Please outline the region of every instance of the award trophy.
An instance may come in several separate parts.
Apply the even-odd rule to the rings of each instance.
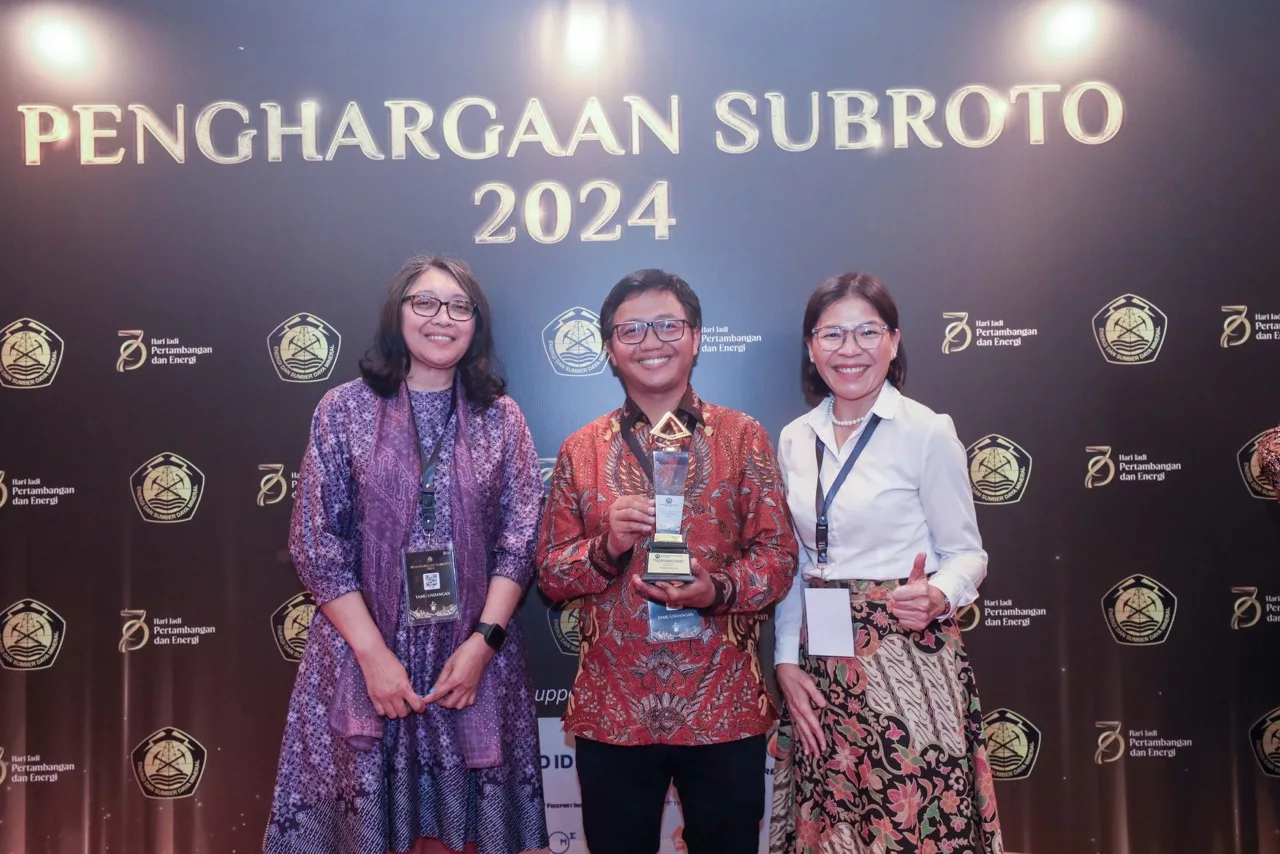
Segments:
[[[689,460],[689,453],[678,449],[680,441],[693,435],[677,416],[668,412],[651,431],[650,438],[659,441],[660,447],[653,452],[653,479],[655,494],[655,531],[648,555],[647,570],[642,579],[646,582],[689,582],[693,580],[689,550],[681,531],[684,502],[684,489]]]

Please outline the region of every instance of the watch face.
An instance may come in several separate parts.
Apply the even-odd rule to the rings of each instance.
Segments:
[[[482,632],[488,644],[496,650],[500,649],[504,644],[506,637],[506,631],[502,626],[495,624],[486,624],[483,629]]]

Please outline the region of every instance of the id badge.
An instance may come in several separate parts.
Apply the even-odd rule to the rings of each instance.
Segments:
[[[696,609],[680,608],[671,608],[665,604],[650,600],[648,604],[649,620],[649,642],[666,643],[698,639],[702,637],[707,628],[707,621]]]
[[[459,617],[459,593],[453,549],[449,546],[445,548],[418,552],[405,552],[403,559],[410,626],[419,626],[434,623],[456,621]]]
[[[849,590],[841,588],[804,588],[806,642],[807,655],[821,657],[827,656],[852,658],[856,656],[854,639],[856,627],[853,622]]]

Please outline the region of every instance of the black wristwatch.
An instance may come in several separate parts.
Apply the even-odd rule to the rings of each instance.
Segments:
[[[482,636],[490,647],[496,652],[500,651],[505,643],[507,635],[505,628],[496,624],[482,623],[478,623],[474,631]]]

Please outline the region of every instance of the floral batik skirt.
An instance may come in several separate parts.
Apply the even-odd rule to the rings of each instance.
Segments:
[[[770,839],[771,854],[856,854],[890,852],[917,854],[1002,854],[1003,846],[974,676],[955,620],[936,621],[924,632],[904,630],[890,612],[890,595],[900,582],[841,582],[849,589],[856,632],[855,658],[809,657],[802,652],[802,664],[828,703],[818,714],[827,746],[821,756],[807,755],[799,748],[788,709],[780,724],[775,768]]]

